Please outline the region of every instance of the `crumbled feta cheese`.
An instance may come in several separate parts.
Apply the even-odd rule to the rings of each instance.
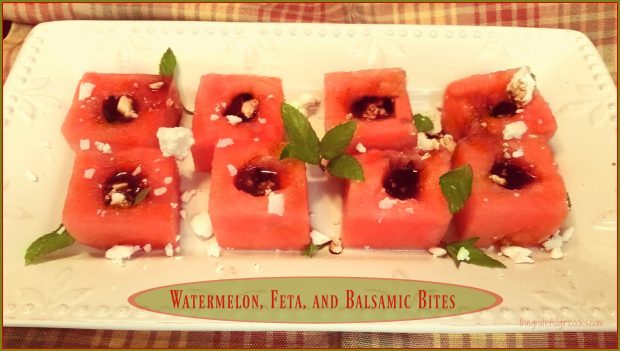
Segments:
[[[90,97],[91,97],[93,89],[95,88],[95,85],[89,82],[82,82],[79,87],[78,100],[82,101]]]
[[[177,208],[178,207],[178,203],[170,203],[170,206],[173,208]]]
[[[151,244],[145,244],[143,247],[143,251],[146,253],[150,253],[152,251],[152,247]]]
[[[536,82],[529,69],[529,67],[521,67],[521,69],[514,74],[511,80],[507,86],[506,90],[509,96],[518,107],[522,107],[528,104],[532,99],[534,90],[536,86]]]
[[[223,138],[218,140],[216,144],[216,147],[220,148],[224,148],[228,146],[233,145],[234,143],[233,139],[229,138]]]
[[[291,101],[291,105],[295,107],[303,114],[308,117],[309,117],[315,114],[320,106],[321,100],[313,95],[308,93],[304,93],[300,95],[297,101]]]
[[[449,134],[444,134],[439,140],[439,144],[445,148],[451,153],[453,152],[456,146],[456,142],[454,140],[453,136]]]
[[[190,223],[191,227],[195,234],[199,236],[207,239],[213,236],[213,230],[211,221],[209,216],[207,212],[203,212],[196,215],[192,218]]]
[[[417,133],[418,138],[417,139],[417,148],[418,150],[427,151],[435,150],[439,149],[440,145],[439,141],[435,139],[430,138],[425,134],[427,133],[418,132],[420,133]]]
[[[266,124],[267,120],[264,118],[260,118],[259,116],[258,121],[260,124]]]
[[[448,252],[444,249],[439,247],[433,247],[428,249],[428,252],[433,255],[433,257],[437,258],[438,257],[442,257],[446,255],[447,253]]]
[[[169,97],[166,101],[166,106],[168,107],[172,107],[174,104],[174,100],[170,98]]]
[[[166,256],[170,257],[174,255],[174,251],[172,243],[167,243],[169,244],[166,244],[165,248],[164,248]]]
[[[268,96],[267,94],[266,100],[270,100],[274,98],[274,95],[273,94],[269,94]]]
[[[313,229],[310,233],[311,241],[312,239],[312,244],[319,246],[327,243],[333,240],[332,239],[332,238],[327,235],[322,233],[319,231]]]
[[[173,178],[169,176],[167,177],[165,177],[163,181],[165,185],[166,184],[171,184],[173,180]]]
[[[358,152],[363,153],[365,153],[367,150],[365,146],[360,142],[356,144],[355,148]]]
[[[393,207],[393,205],[397,203],[397,200],[389,197],[386,197],[380,201],[378,205],[379,208],[382,209],[389,209]]]
[[[274,192],[270,192],[268,196],[268,214],[274,214],[279,216],[283,216],[284,211],[285,207],[285,203],[284,194]]]
[[[95,173],[95,168],[90,168],[85,170],[83,176],[87,179],[92,179]]]
[[[254,115],[257,109],[259,104],[259,100],[257,99],[252,99],[244,101],[241,107],[241,112],[245,117],[249,119],[250,118]]]
[[[94,144],[97,150],[101,152],[102,153],[107,154],[112,152],[111,146],[107,143],[102,142],[98,141],[95,141]]]
[[[180,236],[179,234],[175,236],[175,242],[179,242],[181,238],[181,234]]]
[[[106,251],[105,257],[110,260],[114,263],[120,265],[124,265],[124,260],[130,259],[132,255],[136,252],[140,250],[140,246],[124,245],[116,245]]]
[[[229,164],[226,166],[228,171],[231,177],[237,175],[237,169],[234,165],[230,164]]]
[[[565,255],[562,250],[561,248],[556,248],[552,250],[551,249],[550,257],[553,259],[560,259],[564,257]]]
[[[165,83],[162,81],[157,81],[159,82],[155,82],[148,85],[150,89],[155,90],[159,90]]]
[[[192,145],[194,145],[195,141],[191,130],[183,127],[174,127],[172,128],[160,127],[157,132],[157,137],[159,140],[159,146],[163,156],[165,157],[174,156],[177,160],[182,160],[186,158]]]
[[[26,170],[25,173],[25,175],[26,179],[32,182],[37,182],[39,178],[38,177],[37,175],[30,170]]]
[[[427,116],[431,121],[433,125],[433,128],[429,131],[426,132],[426,134],[433,136],[438,134],[442,131],[442,127],[441,114],[436,111],[426,111],[423,115]]]
[[[217,114],[213,114],[210,116],[210,120],[213,121],[217,120],[221,117]]]
[[[221,249],[217,243],[211,243],[206,249],[206,254],[211,257],[218,258],[221,256]]]
[[[167,192],[167,188],[165,187],[161,187],[159,188],[155,188],[153,192],[155,196],[160,196],[166,193]]]
[[[136,112],[133,107],[133,100],[126,96],[124,95],[119,98],[119,100],[117,104],[117,111],[125,117],[128,118],[137,118],[138,114]]]
[[[190,189],[192,190],[188,190],[182,193],[181,198],[182,202],[187,204],[188,203],[190,202],[192,198],[196,195],[197,191],[194,189]]]
[[[526,248],[521,247],[517,246],[505,246],[500,249],[502,254],[507,257],[511,259],[514,263],[518,264],[523,263],[532,263],[536,262],[530,257],[532,251]]]
[[[520,197],[520,193],[516,192],[512,194],[516,197]]]
[[[504,127],[503,134],[503,138],[504,140],[508,140],[516,138],[516,139],[520,139],[527,130],[527,126],[524,121],[516,121],[518,122],[513,122],[508,124]]]
[[[119,205],[125,202],[126,198],[124,194],[116,192],[114,192],[110,194],[110,205]]]
[[[464,247],[460,247],[457,253],[456,259],[459,261],[469,261],[470,259],[470,254],[469,250]]]
[[[431,154],[427,152],[425,152],[421,157],[420,159],[423,160],[429,159],[431,156]]]
[[[90,148],[90,140],[88,139],[80,139],[79,144],[80,151],[81,150],[89,150]]]
[[[228,121],[231,125],[235,125],[242,122],[243,120],[242,118],[235,115],[227,115],[226,117]]]
[[[499,185],[503,186],[506,185],[507,181],[506,179],[494,174],[491,174],[489,177],[492,181]]]
[[[571,239],[574,231],[573,227],[568,227],[565,231],[561,233],[559,229],[553,236],[543,243],[543,247],[546,251],[550,251],[551,259],[560,259],[566,255],[562,252],[562,247],[564,243]]]
[[[348,120],[352,119],[353,118],[353,114],[351,113],[347,113],[349,114],[345,115],[345,119]]]
[[[261,140],[258,138],[254,138],[253,140],[254,142],[258,142]]]
[[[141,173],[142,169],[141,166],[137,166],[132,173],[132,175],[136,176]]]
[[[518,149],[513,152],[512,153],[512,157],[515,158],[519,158],[523,156],[524,154],[524,153],[523,149],[520,148]]]

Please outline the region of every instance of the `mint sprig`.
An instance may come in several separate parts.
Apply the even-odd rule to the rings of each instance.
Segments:
[[[25,255],[25,264],[29,265],[39,260],[44,256],[55,251],[71,246],[75,241],[62,224],[57,229],[36,239],[27,249]]]
[[[173,76],[177,63],[176,58],[172,50],[168,48],[163,55],[160,62],[159,67],[159,74],[163,76]]]
[[[321,245],[316,245],[312,243],[308,244],[302,252],[302,255],[305,256],[312,258],[318,251],[329,245],[329,242]]]
[[[295,158],[310,164],[319,165],[333,176],[347,179],[364,180],[363,169],[356,159],[344,153],[351,141],[357,125],[353,120],[337,126],[327,132],[321,141],[305,116],[293,106],[283,103],[281,109],[283,121],[288,143],[281,152],[280,159]]]
[[[462,262],[475,265],[492,268],[506,268],[506,266],[501,262],[490,257],[477,247],[475,246],[475,242],[479,240],[478,236],[463,241],[451,243],[446,245],[446,250],[448,254],[453,260],[458,268]],[[462,248],[467,250],[469,254],[469,259],[462,261],[457,258],[458,253],[461,249]]]
[[[450,171],[441,176],[439,181],[442,192],[448,202],[449,208],[451,213],[456,213],[462,208],[469,197],[471,193],[473,176],[471,166],[468,164]]]
[[[425,133],[426,132],[433,130],[434,126],[432,120],[428,117],[424,115],[420,114],[415,114],[413,117],[415,126],[417,130],[417,131]]]

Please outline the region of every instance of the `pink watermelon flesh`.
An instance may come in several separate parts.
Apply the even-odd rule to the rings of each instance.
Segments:
[[[216,148],[213,161],[209,210],[215,235],[220,246],[231,249],[266,250],[278,249],[283,250],[300,250],[309,243],[309,225],[306,174],[304,163],[291,159],[279,161],[278,157],[283,145],[278,142],[237,142],[233,145],[225,148]],[[256,196],[237,188],[235,184],[236,179],[243,174],[242,170],[249,165],[266,168],[277,173],[280,187],[270,195]],[[282,194],[284,201],[284,209],[282,215],[268,213],[269,198],[275,194]]]
[[[430,158],[423,160],[415,153],[406,152],[371,150],[365,153],[355,156],[363,167],[365,178],[362,182],[352,181],[348,183],[344,198],[343,212],[342,239],[345,247],[366,247],[382,249],[419,249],[432,247],[438,245],[447,229],[452,216],[439,186],[439,177],[450,169],[450,154],[444,150],[432,152]],[[419,170],[419,182],[418,193],[414,198],[401,201],[390,196],[384,191],[383,182],[390,169],[390,164],[399,160],[413,161],[415,168]],[[381,209],[379,203],[395,200],[391,208]]]
[[[279,78],[248,75],[234,75],[209,74],[202,76],[196,99],[195,111],[193,119],[193,134],[196,142],[192,148],[192,152],[196,171],[210,171],[214,150],[219,140],[229,138],[235,141],[281,141],[283,137],[283,126],[281,116],[281,106],[283,99],[282,84]],[[253,98],[258,100],[258,109],[256,115],[247,121],[232,125],[226,116],[227,108],[233,104],[233,100],[241,94],[250,94]]]
[[[406,74],[402,69],[391,68],[389,69],[375,69],[351,72],[334,72],[325,74],[325,129],[329,130],[340,124],[354,119],[357,123],[357,128],[350,147],[348,151],[353,151],[355,146],[361,142],[366,148],[389,149],[402,149],[414,146],[416,142],[415,129],[412,122],[412,115],[406,88]],[[360,118],[353,116],[354,104],[364,97],[383,97],[392,99],[394,112],[392,117],[377,119]]]
[[[556,121],[549,107],[536,88],[531,102],[524,106],[522,110],[512,116],[500,117],[490,116],[492,109],[501,102],[505,102],[510,100],[506,91],[506,87],[518,69],[505,70],[488,74],[476,75],[453,82],[446,89],[444,96],[442,111],[442,125],[445,133],[451,134],[457,140],[472,134],[485,133],[501,135],[506,124],[518,121],[524,121],[527,126],[527,134],[539,135],[547,139],[551,139],[557,128]]]
[[[80,150],[80,140],[88,139],[92,148],[95,141],[107,143],[114,147],[128,147],[139,146],[158,147],[157,130],[161,127],[173,127],[179,125],[182,109],[177,90],[171,78],[157,75],[139,74],[112,74],[86,73],[81,80],[76,90],[72,104],[62,127],[62,132],[73,150]],[[138,117],[124,123],[107,121],[103,112],[105,101],[112,96],[119,97],[124,95],[131,98]],[[153,89],[148,86],[158,82],[164,82],[159,89]],[[94,86],[88,95],[89,86]],[[83,95],[80,101],[80,94],[81,90]]]
[[[567,195],[563,181],[554,163],[552,150],[544,138],[531,136],[519,140],[513,139],[507,142],[495,136],[480,135],[463,140],[458,144],[453,157],[453,168],[470,163],[474,175],[471,195],[462,210],[455,214],[455,224],[461,238],[479,237],[478,246],[485,247],[495,243],[529,246],[538,245],[550,237],[562,224],[568,213]],[[521,188],[511,190],[499,185],[490,178],[492,167],[498,160],[515,165],[536,178]],[[523,156],[506,158],[505,153],[511,154],[518,149],[523,150]]]
[[[63,223],[68,231],[78,242],[100,249],[106,249],[116,245],[140,245],[151,244],[153,248],[161,248],[170,243],[175,243],[175,238],[179,231],[179,178],[176,163],[173,158],[164,158],[158,149],[148,148],[131,148],[107,154],[94,151],[80,152],[76,155],[72,176],[68,189],[63,214]],[[106,205],[104,201],[104,185],[109,178],[121,171],[132,173],[139,167],[138,179],[146,178],[151,189],[143,201],[135,206],[121,207],[114,205]],[[91,180],[84,177],[91,168],[95,170]]]

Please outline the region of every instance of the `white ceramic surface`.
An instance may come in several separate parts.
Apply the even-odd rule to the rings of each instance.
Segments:
[[[482,27],[380,25],[211,23],[204,22],[71,22],[44,23],[33,28],[3,88],[3,167],[3,325],[98,328],[210,330],[332,330],[355,331],[446,332],[616,330],[617,261],[616,152],[617,90],[594,46],[582,33],[564,30]],[[191,110],[200,75],[208,72],[265,74],[282,77],[286,98],[293,99],[306,92],[322,96],[323,72],[395,66],[405,68],[414,112],[435,106],[448,82],[472,74],[529,65],[535,73],[539,87],[556,116],[559,127],[552,143],[573,204],[567,224],[575,229],[574,238],[565,246],[566,258],[552,261],[547,252],[535,252],[536,265],[517,265],[507,262],[508,270],[499,270],[463,265],[458,271],[449,259],[436,259],[424,252],[392,252],[348,250],[338,257],[323,252],[312,260],[295,253],[261,252],[224,252],[220,258],[207,257],[205,247],[210,244],[191,233],[188,220],[182,223],[182,260],[164,256],[160,251],[134,258],[123,267],[115,266],[98,252],[79,246],[66,250],[47,263],[24,267],[23,254],[30,241],[58,225],[74,156],[59,132],[78,80],[85,71],[132,73],[156,73],[160,54],[170,45],[178,57],[178,77],[184,103]],[[343,324],[267,324],[211,321],[161,315],[136,309],[126,302],[128,296],[140,290],[167,284],[225,278],[283,276],[322,275],[407,278],[469,285],[499,293],[505,301],[493,310],[456,317],[393,323]],[[333,195],[339,185],[329,184],[309,170],[312,209],[328,230],[338,231],[339,198]],[[209,175],[193,175],[190,158],[181,164],[184,188],[200,190],[187,208],[190,217],[206,209]],[[589,326],[578,325],[526,327],[520,324],[520,320],[598,320],[603,325]],[[317,126],[322,125],[322,110],[310,120]],[[36,174],[38,181],[29,181],[26,171]],[[191,118],[185,115],[183,125],[191,125]]]

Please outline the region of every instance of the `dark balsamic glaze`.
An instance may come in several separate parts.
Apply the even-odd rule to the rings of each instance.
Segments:
[[[234,177],[234,184],[237,189],[257,197],[268,195],[271,191],[275,191],[281,189],[280,176],[276,170],[270,167],[261,165],[261,166],[249,164],[245,164]]]
[[[354,101],[350,108],[353,117],[364,119],[385,119],[394,116],[394,112],[395,108],[394,103],[394,99],[390,97],[368,96],[364,96]]]
[[[102,184],[102,191],[105,205],[111,206],[112,196],[112,193],[119,193],[124,195],[125,199],[122,203],[113,205],[112,206],[129,207],[133,205],[137,196],[143,189],[148,188],[148,181],[143,177],[133,175],[131,171],[117,171]]]
[[[226,109],[224,113],[225,116],[229,115],[233,115],[241,118],[243,122],[248,122],[252,120],[252,119],[256,117],[258,111],[258,107],[256,107],[250,116],[246,116],[246,114],[244,114],[242,109],[245,102],[255,99],[252,94],[248,93],[241,93],[236,96],[231,100]]]
[[[127,123],[132,121],[135,119],[130,117],[126,117],[121,113],[117,109],[118,104],[121,96],[109,96],[103,103],[102,109],[102,113],[105,119],[109,123]],[[135,101],[133,101],[133,107],[134,111],[138,112],[138,110]]]
[[[493,117],[501,118],[502,117],[509,117],[515,115],[516,111],[517,111],[518,107],[513,101],[505,100],[500,102],[496,105],[491,108],[490,115]]]
[[[383,181],[383,186],[387,194],[394,198],[405,200],[413,198],[417,195],[419,186],[419,172],[415,167],[412,161],[410,161],[405,164],[391,165],[389,170]]]
[[[538,178],[520,166],[513,163],[505,159],[497,159],[490,170],[490,174],[498,176],[506,180],[506,184],[497,184],[509,190],[515,190],[520,189],[528,185]]]

